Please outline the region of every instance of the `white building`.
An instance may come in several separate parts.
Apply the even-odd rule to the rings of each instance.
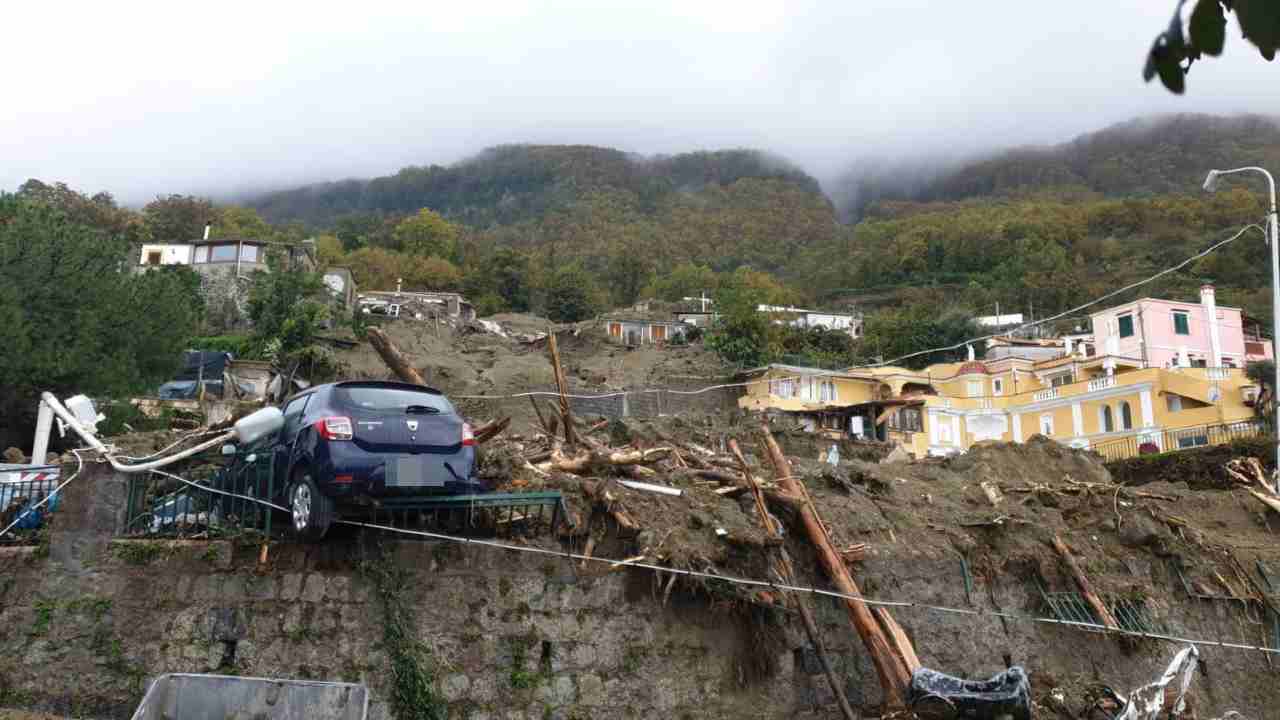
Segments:
[[[863,318],[861,314],[841,313],[836,313],[806,309],[788,306],[777,306],[761,304],[757,306],[757,311],[786,315],[790,317],[777,322],[790,324],[795,327],[808,328],[822,327],[826,329],[846,332],[853,338],[860,338],[862,334]]]

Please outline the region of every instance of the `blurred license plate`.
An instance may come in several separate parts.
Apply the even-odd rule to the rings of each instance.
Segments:
[[[394,464],[394,476],[389,484],[399,487],[440,487],[444,485],[444,479],[439,472],[430,472],[426,457],[415,455],[398,457]]]

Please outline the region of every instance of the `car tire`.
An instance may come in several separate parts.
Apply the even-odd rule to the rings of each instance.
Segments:
[[[334,505],[333,500],[320,492],[308,469],[301,469],[295,473],[295,481],[290,485],[289,498],[290,516],[295,534],[301,539],[308,542],[318,542],[325,536],[334,518]]]

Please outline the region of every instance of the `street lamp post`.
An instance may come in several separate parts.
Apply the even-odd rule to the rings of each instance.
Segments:
[[[1274,179],[1270,173],[1262,167],[1249,166],[1224,171],[1210,170],[1203,185],[1204,191],[1215,192],[1220,176],[1244,172],[1258,172],[1265,176],[1269,185],[1270,202],[1267,225],[1267,238],[1271,251],[1273,302],[1273,364],[1275,368],[1272,399],[1276,414],[1273,430],[1280,435],[1280,358],[1275,357],[1275,349],[1280,340],[1280,222],[1277,217],[1276,188]],[[1280,494],[1280,443],[1276,450],[1276,471],[1273,482],[1275,491]]]

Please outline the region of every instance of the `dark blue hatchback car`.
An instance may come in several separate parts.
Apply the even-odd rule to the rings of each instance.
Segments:
[[[471,429],[439,390],[410,384],[380,381],[350,381],[316,386],[289,398],[283,406],[284,425],[263,450],[271,452],[279,494],[276,499],[289,508],[296,533],[306,540],[321,540],[338,514],[383,497],[477,493],[487,490],[475,477],[475,441]]]

